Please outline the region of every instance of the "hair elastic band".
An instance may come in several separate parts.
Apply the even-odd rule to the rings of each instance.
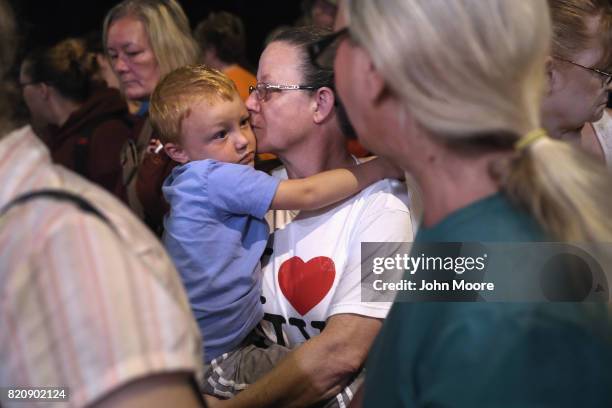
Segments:
[[[541,138],[547,137],[547,131],[541,128],[539,128],[531,131],[517,141],[515,145],[515,151],[521,151],[523,150]]]

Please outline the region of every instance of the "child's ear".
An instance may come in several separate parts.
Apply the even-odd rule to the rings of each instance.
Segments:
[[[180,145],[173,143],[168,143],[164,144],[164,149],[168,156],[173,160],[179,163],[183,164],[188,163],[189,159],[185,151],[181,147]]]

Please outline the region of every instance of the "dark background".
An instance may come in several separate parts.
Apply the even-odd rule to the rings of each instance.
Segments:
[[[51,45],[66,37],[83,35],[93,30],[101,30],[103,20],[106,12],[121,0],[10,0],[16,12],[22,36],[22,54],[35,47]],[[282,24],[292,24],[301,15],[300,0],[179,0],[189,18],[192,28],[212,11],[226,10],[242,17],[246,27],[248,58],[250,63],[256,66],[266,35],[273,29]]]

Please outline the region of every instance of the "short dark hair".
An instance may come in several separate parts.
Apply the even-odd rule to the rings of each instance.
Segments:
[[[302,60],[300,65],[303,77],[303,85],[313,86],[318,88],[323,87],[328,87],[334,92],[336,113],[340,129],[345,136],[352,139],[356,139],[356,133],[350,121],[343,105],[339,97],[335,91],[334,78],[334,72],[333,68],[324,68],[314,65],[309,56],[307,50],[309,45],[320,40],[325,36],[332,32],[329,30],[312,26],[303,26],[299,27],[289,27],[280,31],[271,38],[270,43],[278,41],[287,43],[300,49]]]
[[[246,38],[244,25],[240,17],[228,12],[222,11],[220,12],[212,13],[205,19],[199,23],[194,31],[194,37],[203,51],[213,47],[216,51],[218,58],[224,62],[229,63],[241,63],[244,58],[246,43]]]
[[[300,65],[303,77],[303,85],[318,87],[328,87],[334,90],[334,73],[333,68],[323,68],[315,66],[310,59],[308,52],[308,46],[313,43],[319,40],[332,32],[330,30],[308,26],[301,27],[289,27],[277,33],[269,42],[284,42],[294,46],[300,50],[302,56],[302,60]]]

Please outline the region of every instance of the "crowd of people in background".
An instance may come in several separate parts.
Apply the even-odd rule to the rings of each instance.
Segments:
[[[246,59],[249,35],[240,16],[220,10],[193,25],[177,0],[122,0],[108,11],[99,30],[17,54],[20,30],[8,0],[0,2],[0,381],[0,406],[21,406],[8,390],[62,387],[68,393],[61,402],[70,407],[427,407],[539,407],[612,406],[612,314],[607,283],[603,301],[587,302],[572,295],[555,302],[416,301],[408,296],[364,298],[363,283],[374,275],[364,267],[364,243],[378,243],[377,257],[392,257],[398,243],[413,243],[423,257],[429,245],[451,243],[612,243],[612,104],[612,4],[607,0],[303,0],[303,16],[270,32],[256,65]],[[578,281],[560,274],[554,286],[575,295]],[[31,406],[47,406],[43,397]]]

